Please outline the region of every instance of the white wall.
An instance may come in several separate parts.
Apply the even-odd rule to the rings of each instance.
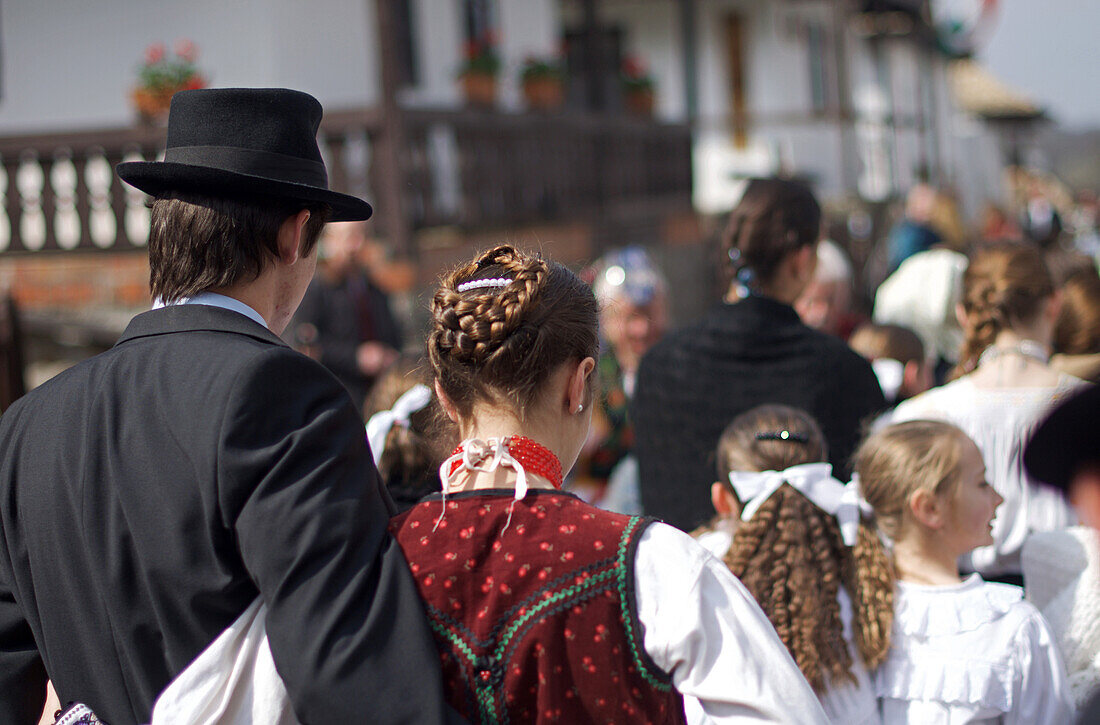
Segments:
[[[185,3],[168,0],[14,0],[0,4],[0,35],[3,51],[2,97],[0,101],[0,133],[31,132],[120,125],[134,120],[128,97],[147,45],[158,41],[171,45],[178,38],[191,39],[199,48],[198,68],[217,86],[290,86],[315,94],[327,108],[368,104],[377,94],[377,55],[365,39],[374,36],[374,11],[368,0],[190,0]]]

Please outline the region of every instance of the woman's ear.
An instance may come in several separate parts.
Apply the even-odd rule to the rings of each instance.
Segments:
[[[932,491],[923,488],[915,491],[908,497],[908,508],[910,513],[917,522],[927,528],[935,530],[942,528],[946,520],[944,508],[944,503],[940,497]]]
[[[591,357],[586,357],[577,364],[570,374],[568,380],[565,400],[567,413],[577,414],[582,413],[587,402],[588,379],[595,368],[595,360]]]
[[[716,513],[724,517],[736,517],[740,515],[741,507],[735,495],[731,492],[727,486],[720,482],[713,482],[711,489],[711,500]]]
[[[435,394],[448,418],[457,425],[459,422],[457,411],[453,403],[443,391],[438,379],[435,379],[434,384]]]

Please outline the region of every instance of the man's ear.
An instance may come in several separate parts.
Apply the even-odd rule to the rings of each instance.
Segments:
[[[946,520],[944,503],[940,497],[930,490],[921,488],[910,494],[907,504],[910,512],[916,521],[927,528],[937,530],[943,527]]]
[[[713,482],[711,489],[711,500],[716,513],[724,517],[733,517],[740,516],[741,507],[735,495],[731,492],[727,486],[720,482]]]
[[[299,259],[305,257],[301,248],[304,241],[304,227],[312,213],[307,209],[302,209],[298,213],[287,218],[279,227],[277,240],[278,252],[280,261],[287,265],[292,265]]]
[[[438,379],[434,380],[434,387],[435,393],[445,413],[452,422],[458,424],[459,420],[456,407],[443,390]]]

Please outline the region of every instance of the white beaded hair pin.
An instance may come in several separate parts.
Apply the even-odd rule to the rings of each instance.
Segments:
[[[502,288],[507,286],[514,280],[506,278],[487,278],[465,282],[457,286],[457,291],[460,292],[483,288]]]

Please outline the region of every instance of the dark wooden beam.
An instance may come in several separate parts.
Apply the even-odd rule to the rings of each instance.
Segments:
[[[404,205],[406,175],[402,151],[405,146],[402,118],[396,97],[401,79],[396,38],[395,3],[403,0],[372,0],[376,10],[376,21],[381,74],[381,133],[373,149],[377,171],[373,178],[379,183],[372,184],[379,203],[378,224],[395,253],[401,257],[416,257],[416,251],[413,247],[411,230]]]

